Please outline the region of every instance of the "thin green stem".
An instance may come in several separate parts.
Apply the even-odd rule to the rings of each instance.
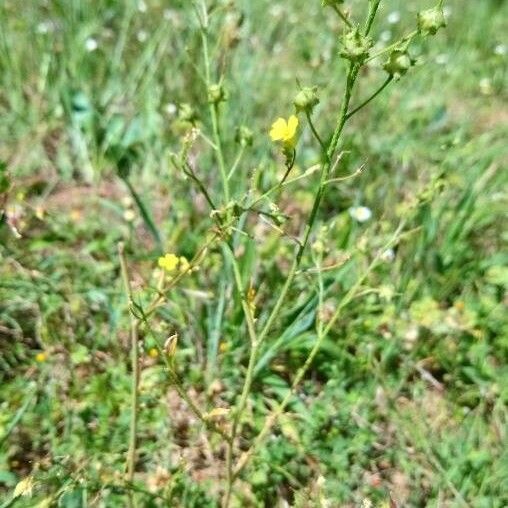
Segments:
[[[368,57],[364,62],[367,63],[375,59],[405,43],[409,41],[418,35],[418,31],[415,30],[405,36],[401,39],[387,46],[375,53]]]
[[[242,145],[239,150],[234,162],[229,172],[227,177],[228,181],[230,180],[236,171],[239,165],[245,151],[245,146]]]
[[[310,112],[307,109],[305,112],[309,125],[314,136],[320,145],[323,155],[325,155],[326,157],[327,149],[327,148],[314,125]]]
[[[366,36],[369,34],[375,19],[381,0],[370,0],[369,5],[369,11],[366,22],[364,30],[364,35]]]
[[[226,206],[230,199],[229,181],[223,154],[222,143],[219,128],[219,104],[214,103],[210,105],[210,112],[212,120],[212,125],[218,163],[223,186],[224,202]]]
[[[227,477],[226,492],[223,506],[228,507],[230,502],[234,480],[233,461],[234,442],[237,434],[242,414],[246,404],[249,393],[247,386],[250,386],[253,377],[255,362],[255,358],[252,351],[255,351],[257,357],[257,350],[259,341],[257,335],[251,310],[245,294],[244,284],[241,278],[241,273],[232,248],[228,247],[224,249],[224,253],[230,260],[232,265],[236,287],[240,295],[242,307],[246,320],[251,344],[251,352],[246,374],[246,378],[239,402],[234,412],[230,436],[230,440],[226,452],[226,465]]]
[[[355,114],[362,109],[378,96],[393,80],[393,76],[391,74],[380,87],[369,97],[365,100],[358,106],[351,111],[347,113],[346,118],[349,119]]]
[[[226,205],[229,201],[230,197],[229,188],[229,182],[224,159],[219,126],[219,104],[216,102],[209,102],[209,108],[212,125],[213,139],[215,147],[215,151],[222,182],[224,199]],[[211,70],[208,41],[208,24],[207,9],[205,0],[202,0],[201,4],[202,8],[202,19],[200,19],[201,37],[205,70],[205,77],[208,95],[208,88],[212,85],[211,78]]]
[[[126,462],[126,481],[132,483],[134,476],[136,457],[137,433],[138,393],[140,372],[139,363],[138,340],[139,322],[135,317],[132,311],[133,305],[132,291],[128,269],[125,254],[125,245],[120,241],[118,248],[122,279],[129,306],[130,320],[131,360],[131,413],[130,422],[129,445]],[[129,507],[134,507],[134,499],[132,491],[129,491],[128,496]]]
[[[346,15],[337,5],[333,4],[332,3],[332,7],[337,14],[346,25],[350,28],[352,27],[352,23],[351,22]]]

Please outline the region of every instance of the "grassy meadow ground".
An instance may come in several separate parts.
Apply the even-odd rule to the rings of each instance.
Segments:
[[[203,198],[171,164],[171,152],[178,152],[184,128],[182,103],[191,105],[205,137],[199,140],[198,168],[211,194],[220,195],[220,177],[207,141],[211,131],[201,77],[201,44],[193,9],[187,0],[114,1],[110,0],[2,0],[0,7],[0,159],[10,179],[8,196],[0,200],[12,225],[0,224],[0,507],[127,507],[127,490],[135,491],[136,506],[218,507],[223,486],[225,453],[218,436],[207,434],[167,377],[159,348],[170,334],[179,332],[175,362],[183,390],[201,408],[229,407],[240,394],[248,358],[248,340],[239,300],[225,271],[220,250],[212,245],[196,272],[180,281],[141,338],[138,455],[133,485],[123,484],[130,420],[129,313],[120,275],[117,244],[123,240],[136,294],[152,284],[158,256],[167,250],[191,259],[214,226]],[[364,164],[363,172],[328,189],[309,250],[255,368],[254,383],[240,431],[246,441],[259,433],[265,416],[287,393],[293,377],[313,346],[317,313],[333,313],[340,298],[404,219],[404,234],[368,275],[327,338],[285,413],[240,476],[233,495],[232,506],[391,506],[500,508],[508,506],[508,325],[507,316],[508,256],[506,251],[508,96],[508,3],[502,0],[446,0],[448,28],[412,48],[418,65],[352,119],[344,135],[338,176],[348,175]],[[231,181],[232,197],[242,196],[250,183],[260,190],[270,187],[284,171],[283,161],[267,134],[275,117],[290,115],[298,83],[319,86],[321,100],[314,117],[322,132],[332,129],[344,84],[345,64],[337,55],[338,18],[318,0],[218,0],[210,51],[214,70],[224,72],[227,96],[221,121],[226,162],[231,166],[237,154],[235,127],[243,123],[253,131],[253,144],[246,147]],[[284,236],[259,215],[245,220],[248,239],[236,231],[237,253],[244,276],[256,289],[257,322],[265,321],[288,272],[294,245],[288,235],[298,235],[311,206],[318,175],[309,175],[282,192],[278,204],[287,217]],[[428,0],[384,0],[372,34],[384,44],[414,28],[417,10],[432,6]],[[319,162],[319,152],[303,122],[293,176]],[[384,75],[374,64],[364,69],[353,98],[356,103],[376,88]],[[315,253],[331,269],[321,273],[322,306],[316,294]],[[14,496],[15,486],[26,477],[34,480],[31,496]],[[373,217],[360,223],[349,213],[354,206],[368,206]],[[354,14],[365,14],[367,0],[350,1]]]

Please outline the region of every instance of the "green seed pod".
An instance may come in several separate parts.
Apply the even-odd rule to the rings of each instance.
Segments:
[[[213,84],[209,86],[208,91],[208,101],[213,104],[217,104],[226,100],[226,96],[224,88],[221,84]]]
[[[388,74],[396,79],[398,79],[407,73],[407,72],[415,62],[408,54],[407,50],[395,49],[390,54],[383,66],[383,68]]]
[[[236,129],[235,141],[243,147],[252,146],[253,140],[253,133],[251,129],[247,127],[242,125]]]
[[[319,98],[317,94],[317,87],[315,86],[313,87],[305,87],[300,90],[296,96],[293,102],[297,112],[304,112],[311,113],[317,104],[319,104]]]
[[[368,58],[370,49],[373,45],[373,40],[369,37],[361,34],[358,28],[355,28],[344,35],[341,39],[341,49],[339,53],[342,57],[354,63],[361,64]]]
[[[435,35],[439,29],[446,26],[446,20],[442,8],[438,7],[434,7],[434,8],[422,11],[418,13],[417,22],[418,20],[418,29],[419,33],[425,36]]]

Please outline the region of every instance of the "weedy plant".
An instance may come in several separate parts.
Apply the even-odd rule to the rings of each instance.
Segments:
[[[320,103],[319,89],[311,83],[304,86],[299,83],[294,100],[294,111],[282,112],[267,132],[281,156],[281,170],[276,182],[267,187],[257,169],[250,175],[242,166],[242,155],[253,146],[254,134],[246,125],[237,126],[235,136],[227,128],[227,60],[209,48],[214,47],[213,18],[222,16],[220,7],[207,5],[206,0],[196,0],[193,5],[200,35],[202,55],[199,73],[202,79],[202,94],[207,96],[209,127],[196,124],[196,114],[189,105],[181,104],[179,113],[182,128],[181,149],[170,155],[172,164],[203,197],[209,209],[209,217],[203,216],[203,221],[211,220],[212,226],[191,260],[171,251],[160,257],[155,275],[155,284],[148,283],[142,291],[133,292],[124,246],[119,246],[123,279],[131,313],[132,385],[130,445],[127,460],[127,482],[134,482],[136,454],[139,376],[140,330],[144,336],[153,335],[171,382],[209,434],[210,443],[219,448],[225,448],[223,483],[217,491],[225,508],[235,500],[235,485],[291,402],[327,336],[340,319],[342,311],[361,292],[363,283],[387,252],[407,235],[406,225],[419,204],[417,200],[396,229],[386,236],[385,243],[367,265],[356,271],[356,279],[347,292],[337,297],[332,310],[325,309],[323,273],[334,270],[345,263],[355,263],[355,251],[333,266],[323,266],[323,245],[326,241],[326,228],[316,231],[323,197],[329,188],[346,179],[355,178],[364,167],[345,177],[336,177],[343,155],[341,145],[346,125],[357,113],[365,108],[391,84],[400,80],[416,63],[410,52],[413,41],[435,35],[445,24],[443,2],[418,14],[416,28],[394,43],[380,49],[371,35],[381,0],[369,0],[365,19],[361,22],[342,0],[323,0],[322,7],[337,15],[340,49],[335,57],[347,60],[347,70],[343,78],[342,95],[334,126],[320,125],[317,107],[329,107]],[[182,377],[186,374],[179,368],[178,335],[174,333],[164,342],[156,330],[161,317],[157,312],[166,305],[173,289],[184,279],[203,269],[204,261],[211,252],[221,252],[222,268],[208,288],[217,296],[216,332],[208,345],[206,378],[210,384],[221,375],[216,355],[223,344],[227,355],[236,355],[234,345],[240,343],[241,353],[247,350],[245,367],[238,368],[238,391],[227,406],[206,410],[199,407],[183,388]],[[249,404],[259,360],[283,335],[282,317],[291,303],[287,300],[297,277],[306,277],[309,282],[309,295],[318,298],[318,311],[315,317],[316,338],[305,360],[290,379],[290,388],[278,403],[270,409],[259,432],[253,435],[244,431],[255,408]],[[256,256],[257,250],[253,230],[260,223],[277,230],[281,242],[288,240],[295,246],[282,286],[269,288],[276,296],[274,305],[268,309],[260,302],[256,288],[255,260],[246,265],[242,261],[243,256]],[[292,234],[291,217],[281,212],[280,196],[295,183],[303,180],[314,189],[311,211]],[[294,174],[299,158],[299,137],[307,126],[310,130],[320,154],[319,160],[307,170]],[[355,104],[355,90],[365,68],[374,65],[380,66],[386,75],[380,86],[364,99]],[[238,303],[244,318],[235,331],[241,341],[235,341],[232,348],[222,342],[220,323],[227,312],[234,313]],[[205,150],[213,152],[213,170],[219,173],[220,189],[208,186],[200,161],[206,158]],[[227,157],[235,146],[237,151],[236,157]],[[134,506],[134,494],[131,490],[130,503]],[[428,189],[420,200],[429,198]],[[327,70],[323,65],[319,71],[326,74]]]

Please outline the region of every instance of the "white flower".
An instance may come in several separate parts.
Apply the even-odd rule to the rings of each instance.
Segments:
[[[146,3],[142,0],[139,0],[137,6],[138,11],[142,13],[144,13],[147,11],[147,7]]]
[[[352,218],[358,222],[361,223],[368,221],[372,216],[372,212],[368,207],[362,206],[358,206],[356,207],[352,207],[349,209],[349,213]]]
[[[449,59],[449,55],[445,53],[440,53],[442,54],[438,54],[435,58],[435,62],[439,65],[445,65],[448,63]]]
[[[449,6],[444,6],[443,11],[444,16],[448,19],[451,16],[452,12],[452,8]]]
[[[136,214],[133,209],[129,209],[131,208],[127,209],[123,212],[123,217],[125,221],[129,222],[133,222],[136,218]]]
[[[169,103],[165,105],[165,108],[164,108],[167,115],[172,116],[176,114],[177,110],[177,106],[173,103]]]
[[[144,43],[148,38],[148,33],[144,30],[140,30],[137,34],[137,39],[140,43]]]
[[[494,50],[494,54],[501,56],[502,56],[506,55],[507,51],[507,46],[503,44],[499,44],[495,46]]]
[[[53,22],[51,20],[47,20],[42,22],[38,24],[36,29],[39,34],[46,34],[52,32],[53,32],[55,27]]]
[[[91,52],[95,51],[98,47],[98,43],[96,39],[91,37],[90,37],[85,40],[85,47],[86,51]]]
[[[401,17],[400,12],[398,11],[393,11],[388,15],[387,20],[389,24],[396,24],[400,21]]]
[[[385,262],[392,262],[395,258],[395,253],[393,249],[391,248],[389,248],[382,252],[380,256],[380,259]]]

